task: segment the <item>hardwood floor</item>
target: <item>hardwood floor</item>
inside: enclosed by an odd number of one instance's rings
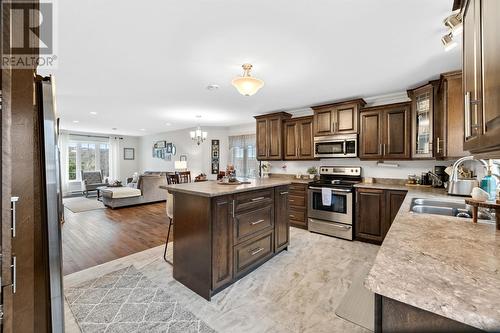
[[[74,213],[65,208],[65,222],[62,226],[63,266],[63,275],[69,274],[135,253],[164,244],[167,235],[168,225],[164,202],[116,209],[114,210],[107,208],[78,213]],[[171,231],[170,240],[174,239]]]

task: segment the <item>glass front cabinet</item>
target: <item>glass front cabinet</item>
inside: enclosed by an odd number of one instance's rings
[[[407,92],[412,101],[412,152],[412,158],[433,158],[433,114],[434,110],[433,106],[434,102],[434,85],[430,83]]]

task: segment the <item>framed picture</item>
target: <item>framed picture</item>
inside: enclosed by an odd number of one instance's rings
[[[166,153],[171,154],[172,152],[172,143],[167,143],[166,146]]]
[[[214,174],[218,174],[219,172],[219,152],[220,148],[219,144],[220,144],[219,140],[212,140],[211,151],[211,173]]]
[[[135,149],[133,148],[124,148],[124,160],[134,160],[135,158]]]
[[[165,148],[166,146],[166,141],[159,141],[155,143],[155,148]]]

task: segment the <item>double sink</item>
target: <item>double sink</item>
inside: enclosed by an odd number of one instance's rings
[[[410,210],[415,213],[438,214],[436,215],[452,216],[466,218],[472,218],[472,207],[464,203],[454,201],[426,198],[414,198],[411,203]],[[488,220],[493,219],[492,215],[480,210],[478,213],[478,218]]]

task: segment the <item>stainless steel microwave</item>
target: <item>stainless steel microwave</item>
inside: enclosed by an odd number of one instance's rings
[[[345,157],[345,158],[358,156],[357,151],[357,134],[350,135],[338,135],[330,136],[314,137],[314,156],[317,158],[330,158]]]

